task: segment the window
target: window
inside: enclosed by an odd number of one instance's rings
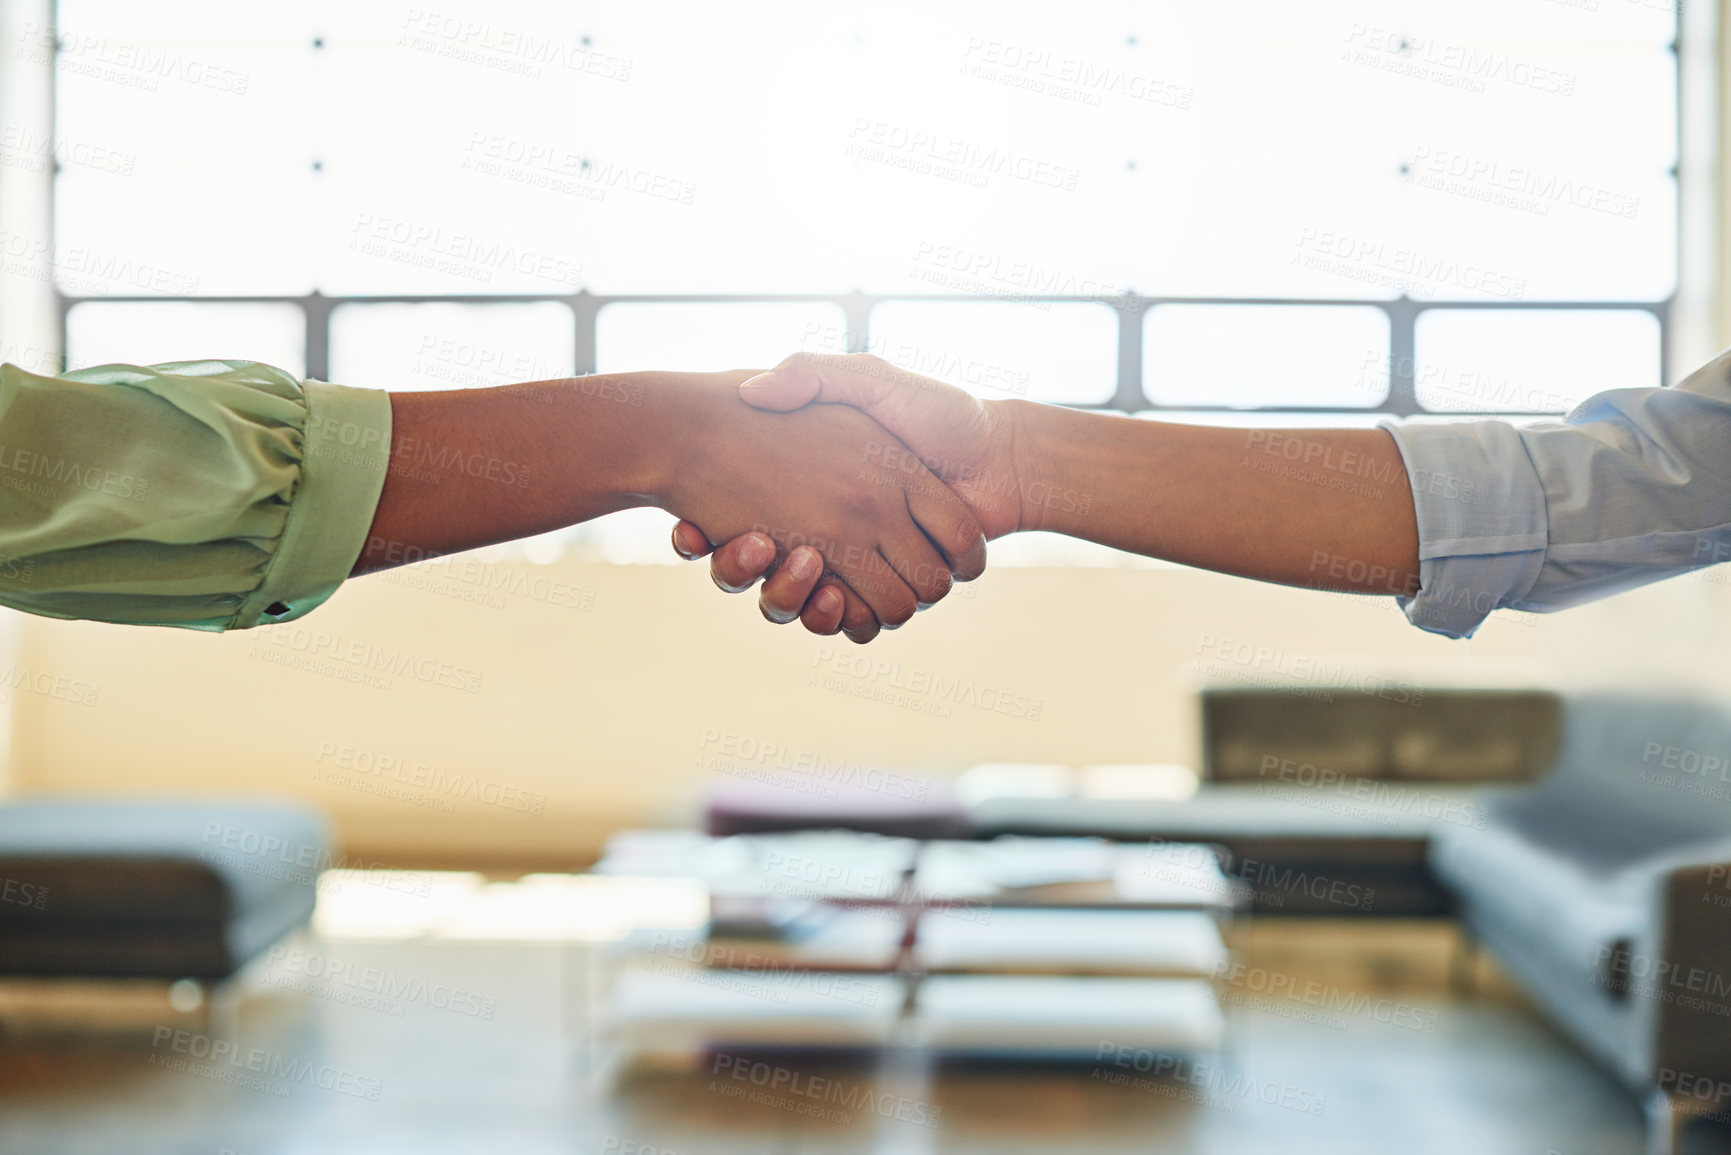
[[[1373,420],[1377,414],[1557,413],[1599,387],[1661,381],[1665,330],[1677,276],[1678,79],[1674,13],[1661,4],[1572,5],[1539,0],[1424,0],[1397,8],[1351,0],[1248,0],[1235,4],[874,3],[846,6],[704,0],[407,4],[61,1],[57,27],[17,49],[56,57],[55,227],[46,265],[64,304],[71,361],[246,355],[355,384],[438,389],[584,371],[765,365],[796,349],[867,349],[979,392],[1202,420]]]

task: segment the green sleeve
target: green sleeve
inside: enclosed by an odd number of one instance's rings
[[[391,410],[387,393],[298,379],[266,364],[213,360],[152,366],[108,365],[50,377],[0,365],[0,604],[45,616],[219,631],[292,620],[320,605],[345,579],[364,546],[389,463]]]

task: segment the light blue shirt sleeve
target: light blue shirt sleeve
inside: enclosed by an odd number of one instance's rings
[[[1728,351],[1672,388],[1616,389],[1588,398],[1561,421],[1518,426],[1497,420],[1422,425],[1382,422],[1399,446],[1413,492],[1420,545],[1420,589],[1416,596],[1398,600],[1414,626],[1451,637],[1468,637],[1494,609],[1552,612],[1731,559],[1731,355]]]

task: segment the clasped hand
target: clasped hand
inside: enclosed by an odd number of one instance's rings
[[[739,381],[739,396],[761,411],[759,421],[722,422],[709,444],[715,456],[684,472],[694,483],[667,505],[682,518],[673,533],[674,549],[689,560],[712,553],[712,576],[721,589],[739,593],[766,576],[758,601],[765,617],[780,624],[799,618],[813,634],[841,633],[862,644],[944,597],[954,580],[970,581],[984,571],[986,541],[1023,527],[1016,455],[1018,409],[1015,402],[983,402],[951,386],[896,368],[874,356],[797,354],[767,373],[715,376]],[[743,451],[777,468],[734,474],[724,494],[705,481],[725,457]]]

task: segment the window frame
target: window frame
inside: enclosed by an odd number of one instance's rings
[[[1673,322],[1684,275],[1682,243],[1684,196],[1678,166],[1670,169],[1677,223],[1672,258],[1676,273],[1671,294],[1659,301],[1603,300],[1439,300],[1431,298],[1332,298],[1111,295],[866,293],[818,294],[649,294],[599,295],[582,288],[570,293],[488,294],[281,295],[81,295],[64,293],[56,279],[50,282],[57,318],[57,339],[63,365],[71,311],[84,303],[120,304],[171,301],[212,304],[283,304],[299,307],[305,320],[306,376],[323,380],[329,377],[330,323],[333,310],[346,305],[397,304],[496,305],[551,302],[565,305],[574,315],[573,367],[577,376],[595,373],[597,316],[610,304],[817,303],[840,307],[846,319],[846,351],[872,349],[871,314],[877,305],[888,302],[1094,304],[1117,312],[1117,381],[1112,397],[1095,403],[1063,403],[1073,408],[1147,415],[1170,413],[1204,418],[1209,414],[1264,417],[1337,415],[1343,418],[1431,416],[1448,419],[1544,416],[1506,410],[1425,410],[1418,402],[1415,383],[1417,321],[1429,309],[1640,311],[1656,317],[1660,338],[1659,381],[1669,382],[1675,332]],[[1144,320],[1148,310],[1171,304],[1262,307],[1337,306],[1381,309],[1389,322],[1388,393],[1378,404],[1365,406],[1313,405],[1166,405],[1150,399],[1144,388]],[[1682,157],[1686,81],[1680,29],[1676,27],[1666,48],[1674,60],[1677,156]],[[54,63],[49,69],[50,141],[58,144],[57,108],[60,43],[57,33]],[[58,252],[58,231],[51,190],[49,217],[50,250]],[[58,30],[58,1],[52,0],[53,27]],[[51,170],[56,184],[60,174],[57,160]]]

